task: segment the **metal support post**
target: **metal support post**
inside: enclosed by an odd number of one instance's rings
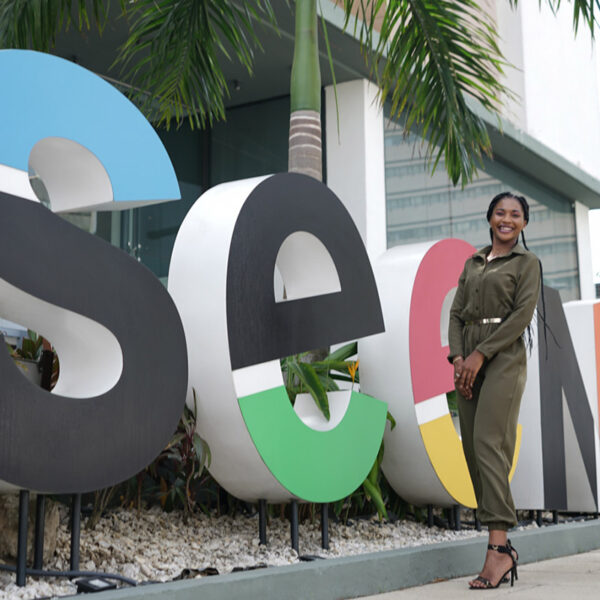
[[[434,524],[433,505],[428,503],[427,508],[427,527],[432,528]]]
[[[267,503],[265,499],[259,499],[259,545],[267,545]]]
[[[71,531],[70,571],[79,571],[80,547],[80,537],[81,515],[81,494],[73,494],[72,497],[71,513],[70,517]]]
[[[299,552],[299,537],[298,514],[298,503],[295,499],[290,502],[290,514],[291,536],[291,547],[297,552]]]
[[[328,503],[322,503],[321,506],[321,544],[323,549],[329,549],[329,530]]]
[[[38,493],[36,501],[36,513],[34,539],[34,561],[33,568],[38,570],[43,568],[44,533],[45,531],[45,495]]]
[[[454,505],[452,509],[453,513],[454,529],[455,531],[459,531],[462,529],[461,520],[461,510],[459,505]]]
[[[29,494],[28,490],[21,490],[19,496],[19,510],[18,533],[17,561],[16,572],[16,586],[23,587],[26,583],[26,569],[27,549]]]

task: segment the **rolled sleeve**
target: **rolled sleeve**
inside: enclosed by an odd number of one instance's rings
[[[464,305],[464,287],[466,276],[466,265],[459,279],[457,290],[451,308],[450,313],[448,333],[449,345],[449,354],[447,358],[451,362],[458,356],[464,356],[463,330],[464,324],[461,315]]]

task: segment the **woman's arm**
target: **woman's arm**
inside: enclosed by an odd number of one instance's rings
[[[464,356],[463,339],[463,330],[464,324],[461,315],[464,305],[464,287],[466,276],[466,263],[462,273],[459,278],[457,290],[453,300],[450,313],[448,333],[449,345],[449,353],[448,358],[449,362],[453,362],[456,358]]]

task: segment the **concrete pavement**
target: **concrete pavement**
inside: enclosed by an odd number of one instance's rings
[[[590,552],[526,564],[518,567],[519,579],[511,589],[510,584],[502,584],[499,589],[485,590],[485,600],[504,597],[527,600],[596,600],[600,599],[600,549]],[[372,596],[365,596],[361,600],[407,600],[411,599],[444,600],[458,600],[466,597],[473,598],[467,585],[472,576],[469,576]]]

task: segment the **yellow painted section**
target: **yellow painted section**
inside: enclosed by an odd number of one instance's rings
[[[427,452],[437,476],[448,493],[455,499],[457,503],[470,508],[476,508],[476,500],[461,442],[454,427],[450,413],[421,425],[420,428]]]
[[[511,469],[509,473],[509,481],[512,481],[513,476],[518,462],[519,456],[522,437],[522,425],[518,423],[517,428],[517,433],[516,437],[515,450]]]
[[[476,500],[461,442],[449,413],[441,417],[421,425],[420,428],[427,452],[437,476],[448,493],[459,504],[471,508],[477,508]],[[512,467],[508,477],[511,481],[518,461],[522,437],[522,426],[518,423],[515,450]]]

